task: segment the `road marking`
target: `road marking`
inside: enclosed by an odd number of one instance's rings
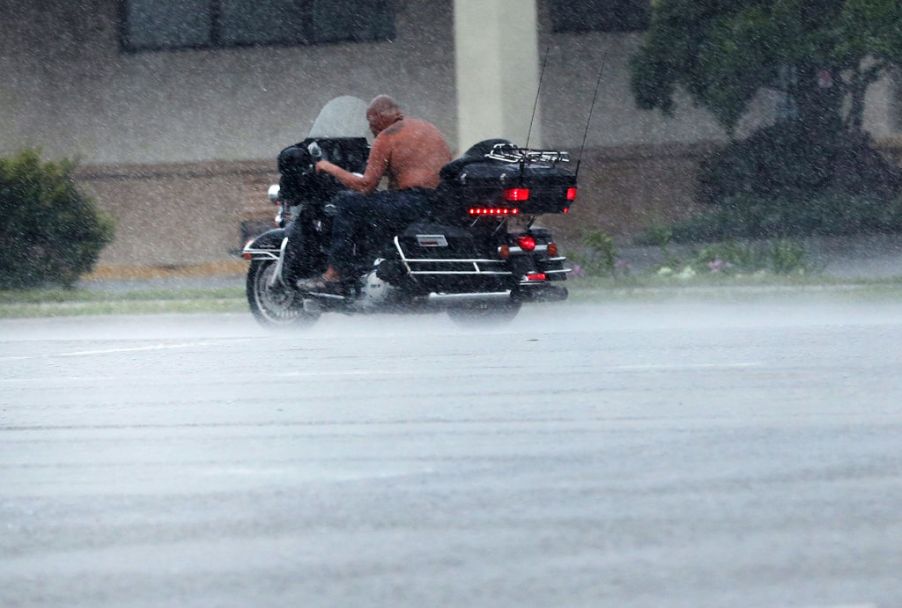
[[[0,378],[0,383],[12,384],[21,383],[38,383],[46,385],[49,380],[71,382],[109,382],[121,380],[121,377],[111,376],[59,376],[55,375],[51,377],[46,376],[17,378]]]
[[[265,377],[276,379],[332,377],[374,377],[407,376],[416,375],[409,369],[390,370],[382,369],[316,369],[312,370],[297,370],[282,372],[261,371]],[[764,366],[759,362],[737,362],[732,363],[666,364],[621,365],[605,368],[609,372],[674,371],[747,369]],[[15,357],[15,359],[31,359],[57,357],[71,357],[140,352],[214,345],[216,342],[196,342],[170,345],[151,345],[143,347],[98,350],[42,355]],[[81,381],[112,381],[118,378],[110,376],[71,376],[69,377],[54,377],[54,380]],[[0,384],[11,383],[47,382],[47,376],[11,378],[0,378]],[[13,359],[13,357],[0,357],[0,361]],[[490,371],[485,374],[491,374],[496,372]]]
[[[623,365],[613,366],[608,369],[619,371],[671,371],[719,369],[741,369],[759,367],[763,365],[761,362],[736,362],[734,363],[708,363],[686,364],[655,364],[633,365]]]
[[[877,608],[877,605],[872,603],[862,603],[860,604],[853,604],[819,605],[815,605],[804,607],[805,608]]]
[[[115,348],[44,354],[37,355],[0,357],[0,361],[25,360],[59,357],[76,357],[141,352],[209,346],[215,346],[220,344],[225,340],[216,340],[214,341],[202,341],[182,343],[166,344],[156,344],[143,346]],[[247,341],[251,339],[227,339],[228,342]]]

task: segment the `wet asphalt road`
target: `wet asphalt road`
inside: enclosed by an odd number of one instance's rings
[[[442,317],[327,318],[307,334],[270,335],[242,315],[133,317],[0,321],[0,606],[512,606],[620,606],[891,607],[902,603],[902,303],[794,303],[568,305],[526,312],[508,327],[486,331],[461,330]]]

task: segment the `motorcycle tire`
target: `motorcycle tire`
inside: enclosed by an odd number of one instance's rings
[[[462,326],[481,326],[502,324],[511,322],[518,314],[522,305],[520,301],[511,299],[503,302],[483,302],[470,305],[451,308],[447,310],[448,317],[455,323]]]
[[[274,287],[269,287],[269,282],[277,263],[273,260],[253,260],[248,271],[246,283],[246,293],[250,309],[254,317],[262,326],[270,328],[298,328],[310,326],[318,320],[320,313],[305,310],[302,297],[296,290],[284,287],[280,282]]]

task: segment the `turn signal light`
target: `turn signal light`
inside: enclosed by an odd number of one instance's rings
[[[508,259],[510,256],[510,246],[506,244],[500,246],[498,250],[499,256],[503,259]]]
[[[528,235],[525,235],[518,237],[517,242],[519,246],[523,251],[530,252],[534,251],[536,246],[536,242],[534,237]]]
[[[510,188],[504,190],[504,200],[511,202],[520,202],[528,200],[530,196],[530,190],[527,188]]]
[[[558,255],[558,247],[555,243],[551,242],[553,243],[548,243],[547,248],[547,252],[548,256],[553,257],[557,257]]]
[[[577,187],[569,187],[566,189],[566,193],[565,197],[568,202],[572,202],[575,201],[577,194]]]
[[[252,260],[253,254],[246,250],[251,246],[255,239],[249,239],[245,244],[241,256],[245,260]]]
[[[499,216],[518,215],[520,212],[519,208],[489,208],[475,207],[473,208],[469,208],[468,213],[472,216]]]

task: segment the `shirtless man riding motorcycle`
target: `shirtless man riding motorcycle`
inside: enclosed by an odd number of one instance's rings
[[[397,102],[387,95],[379,95],[372,100],[366,114],[370,128],[375,137],[363,175],[353,174],[326,160],[316,162],[316,171],[331,175],[352,192],[341,193],[334,201],[337,210],[332,229],[332,241],[328,253],[328,268],[322,276],[296,282],[301,289],[315,291],[333,288],[341,282],[353,261],[353,246],[356,233],[364,226],[373,242],[384,243],[398,229],[423,217],[428,211],[429,193],[439,185],[439,170],[451,160],[451,151],[435,125],[423,120],[405,117]],[[388,178],[388,190],[376,192],[376,188],[384,176]]]

